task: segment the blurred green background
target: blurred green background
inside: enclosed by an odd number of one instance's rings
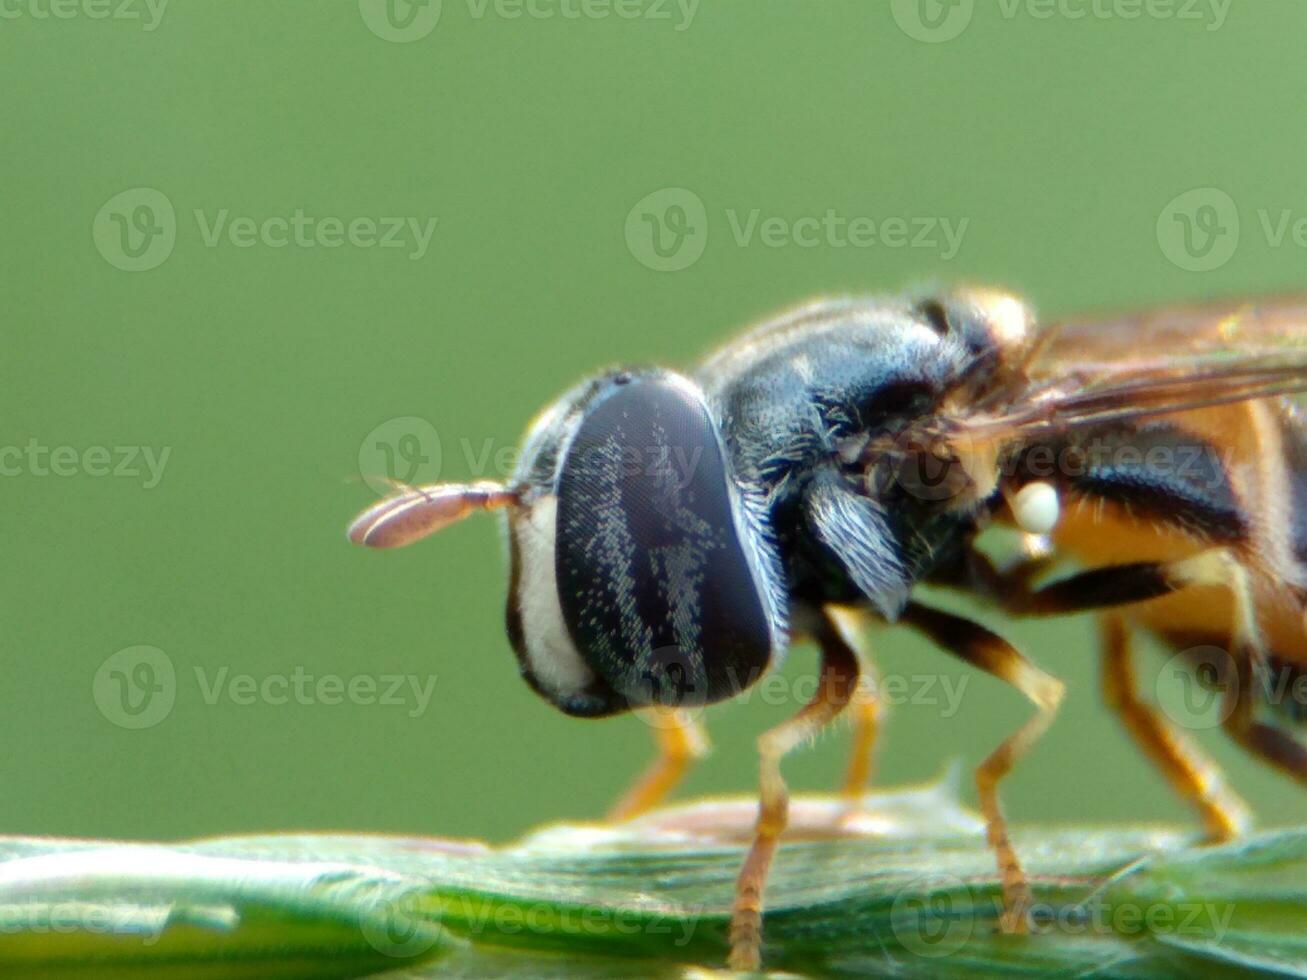
[[[3,645],[3,832],[160,837],[275,828],[349,828],[505,838],[541,821],[599,815],[651,754],[640,720],[576,721],[555,713],[521,683],[503,633],[504,562],[494,521],[471,521],[408,551],[370,554],[346,544],[343,526],[368,501],[390,440],[398,476],[468,478],[485,448],[512,448],[532,413],[580,376],[615,360],[688,364],[744,323],[817,293],[881,291],[962,279],[1007,284],[1049,313],[1303,286],[1307,256],[1284,225],[1307,215],[1303,4],[963,3],[769,0],[445,2],[260,0],[0,0],[3,382]],[[1099,703],[1090,621],[1003,627],[1072,690],[1058,724],[1006,788],[1015,820],[1188,819]],[[953,758],[972,764],[1029,714],[1018,694],[893,631],[875,642],[884,674],[967,683],[955,714],[926,695],[893,710],[880,758],[881,782],[928,779]],[[751,789],[754,735],[793,709],[756,698],[709,713],[717,751],[688,781],[687,792]],[[838,235],[783,234],[791,221],[826,216],[949,221],[964,237],[950,256],[938,225],[930,240],[850,245]],[[1198,733],[1268,822],[1307,819],[1307,797],[1207,732]],[[848,740],[832,734],[786,767],[796,788],[832,787]],[[356,218],[438,220],[425,250],[409,224],[384,248]],[[364,702],[391,675],[433,682],[427,704],[405,686],[398,705]],[[337,699],[275,686],[296,673],[357,686]],[[171,450],[155,486],[143,454],[129,460],[116,446]],[[1197,239],[1177,253],[1175,208],[1191,208]],[[796,679],[813,669],[812,651],[796,648],[785,670]],[[297,208],[314,226],[279,248]],[[642,214],[661,216],[660,259]],[[1147,689],[1164,658],[1148,657]]]

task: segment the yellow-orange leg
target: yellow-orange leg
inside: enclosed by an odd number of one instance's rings
[[[760,791],[759,814],[753,842],[737,881],[730,930],[731,951],[728,965],[735,970],[752,971],[759,968],[761,956],[763,896],[767,875],[777,846],[788,819],[788,791],[781,772],[781,760],[792,750],[807,741],[838,716],[854,696],[859,676],[858,657],[829,618],[824,618],[815,635],[821,651],[820,681],[817,693],[795,716],[764,733],[758,740],[760,760]]]
[[[851,803],[861,801],[870,784],[873,770],[874,754],[879,732],[884,720],[884,705],[877,695],[878,679],[867,644],[862,635],[867,625],[866,617],[849,610],[831,608],[828,614],[831,623],[845,643],[856,654],[860,670],[859,682],[848,709],[852,725],[852,746],[841,790],[843,796]]]
[[[1174,562],[1137,563],[1095,568],[1031,591],[1020,581],[1011,581],[973,562],[973,567],[984,574],[987,591],[1008,610],[1027,615],[1052,615],[1099,609],[1143,601],[1192,586],[1213,586],[1228,589],[1234,604],[1231,644],[1233,669],[1227,678],[1225,730],[1239,745],[1307,784],[1307,748],[1286,732],[1256,720],[1258,670],[1264,663],[1264,654],[1250,576],[1236,553],[1224,548],[1214,548]],[[1223,831],[1222,823],[1237,824],[1237,811],[1230,805],[1225,814],[1205,813]],[[1185,779],[1183,769],[1172,769],[1164,762],[1164,772]],[[1050,712],[1041,706],[1041,715]]]
[[[874,751],[883,716],[882,704],[866,683],[859,685],[849,708],[853,727],[852,747],[843,782],[842,795],[851,803],[861,800],[869,787],[873,770]],[[871,675],[868,666],[864,661],[863,666],[865,678]]]
[[[655,807],[667,797],[681,780],[693,762],[705,756],[709,750],[708,736],[696,713],[676,708],[654,707],[640,711],[640,717],[654,729],[658,753],[654,760],[636,782],[609,812],[608,819],[615,822],[633,818]]]
[[[999,784],[1051,725],[1066,690],[1063,683],[1035,666],[1005,640],[980,625],[963,618],[910,602],[899,620],[922,632],[943,648],[1016,688],[1035,705],[1038,712],[998,746],[976,769],[975,778],[989,843],[996,856],[1002,883],[1005,908],[1001,923],[1004,932],[1024,932],[1028,927],[1027,916],[1033,900],[1029,882],[1012,845],[998,795]]]
[[[1100,618],[1102,665],[1102,690],[1104,701],[1119,718],[1135,742],[1181,796],[1198,809],[1209,837],[1216,842],[1229,840],[1243,832],[1249,822],[1249,813],[1242,799],[1229,788],[1220,770],[1187,739],[1164,720],[1157,708],[1140,698],[1128,628],[1120,616],[1109,615]]]

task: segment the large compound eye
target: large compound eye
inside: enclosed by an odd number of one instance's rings
[[[589,665],[632,704],[696,705],[730,697],[757,678],[768,666],[776,639],[775,613],[767,590],[764,544],[743,511],[743,502],[730,479],[724,450],[702,396],[687,382],[669,375],[629,379],[589,407],[567,449],[559,477],[555,568],[562,615],[572,641]]]

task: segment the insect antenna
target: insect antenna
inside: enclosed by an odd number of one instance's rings
[[[361,512],[350,525],[347,534],[351,542],[375,548],[388,548],[404,546],[426,537],[477,512],[499,509],[518,503],[519,491],[497,483],[442,484],[408,487],[397,481],[389,481],[404,489]]]

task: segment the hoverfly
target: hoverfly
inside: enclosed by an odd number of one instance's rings
[[[1216,647],[1229,653],[1202,667],[1227,703],[1223,727],[1240,746],[1300,781],[1307,781],[1307,750],[1289,731],[1263,718],[1270,675],[1307,673],[1307,427],[1286,396],[1307,389],[1307,300],[1230,302],[1038,326],[1022,301],[996,290],[968,289],[930,297],[820,300],[765,322],[719,350],[689,376],[657,368],[611,369],[575,387],[534,421],[510,482],[412,487],[367,509],[350,527],[350,540],[380,549],[408,544],[479,510],[503,511],[512,555],[507,630],[525,680],[568,715],[599,717],[636,709],[660,712],[660,758],[616,810],[625,818],[657,803],[704,744],[692,707],[730,698],[775,665],[794,639],[814,640],[821,655],[817,693],[794,717],[760,736],[760,806],[754,839],[738,880],[730,935],[732,967],[751,970],[760,964],[764,883],[788,813],[780,760],[852,705],[857,734],[847,793],[860,792],[878,711],[857,688],[864,652],[850,613],[914,629],[964,660],[1012,684],[1033,703],[1036,712],[977,767],[975,783],[1003,884],[1006,931],[1023,931],[1032,894],[1000,809],[999,783],[1054,720],[1064,685],[981,624],[920,602],[919,583],[965,590],[1018,617],[1100,611],[1105,699],[1159,770],[1197,810],[1213,840],[1238,834],[1246,811],[1210,766],[1137,691],[1130,639],[1143,630],[1177,651]],[[1004,563],[988,556],[976,539],[990,525],[1014,526],[1040,547]],[[1045,581],[1053,558],[1074,560],[1079,570]]]

